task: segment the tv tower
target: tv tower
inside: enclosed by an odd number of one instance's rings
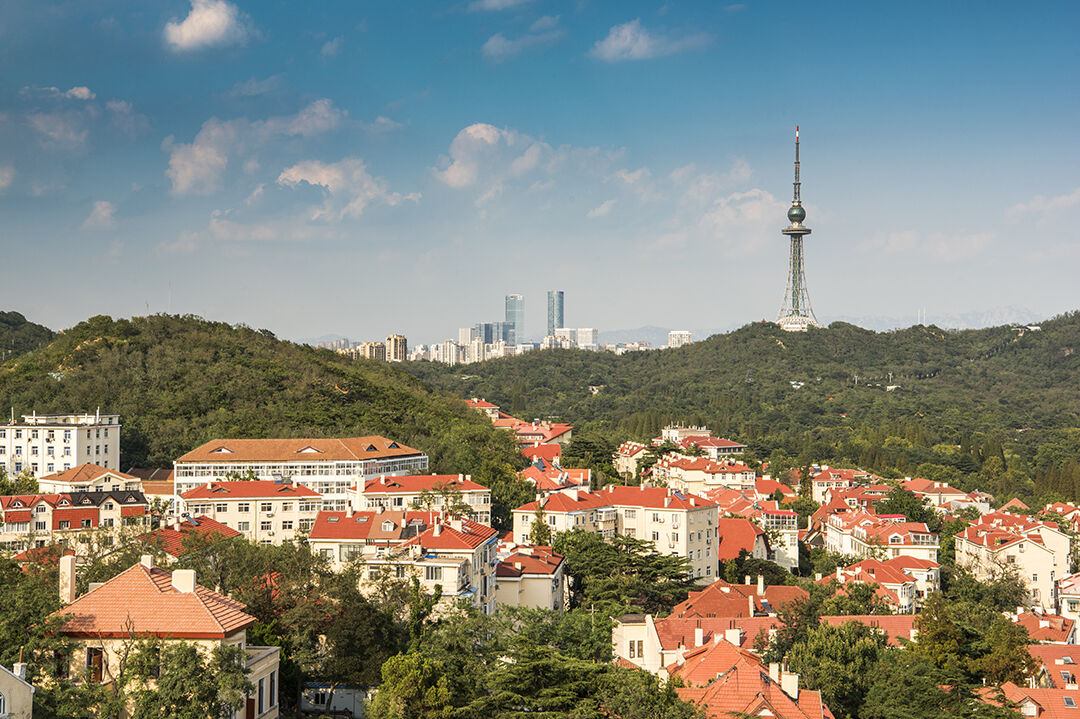
[[[790,254],[787,286],[782,306],[778,314],[777,323],[784,331],[803,332],[810,326],[819,327],[810,304],[805,278],[803,254],[803,238],[811,233],[810,229],[802,224],[806,216],[805,210],[802,206],[800,192],[799,129],[796,125],[795,132],[795,164],[794,189],[792,205],[786,214],[791,224],[782,230],[782,234],[790,236]]]

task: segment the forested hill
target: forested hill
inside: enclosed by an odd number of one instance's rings
[[[160,315],[123,320],[97,316],[62,333],[48,345],[0,366],[0,407],[15,407],[15,413],[89,411],[100,410],[122,415],[121,460],[124,465],[171,466],[172,459],[215,437],[353,436],[379,433],[423,450],[430,455],[433,473],[471,473],[476,480],[494,487],[511,480],[522,461],[508,433],[495,430],[485,418],[444,393],[431,390],[415,378],[382,361],[352,361],[331,352],[277,340],[271,333],[193,318]]]
[[[0,311],[0,361],[12,358],[48,343],[54,338],[54,333],[46,327],[28,321],[22,314],[12,311],[6,312]]]
[[[924,325],[882,334],[841,323],[803,333],[785,333],[772,323],[757,323],[677,349],[624,354],[548,349],[467,366],[449,367],[434,363],[411,363],[405,368],[429,383],[466,396],[484,397],[518,416],[556,418],[606,431],[609,437],[651,437],[669,420],[705,424],[723,435],[748,441],[761,457],[779,446],[792,453],[913,472],[921,461],[940,460],[929,451],[940,443],[963,445],[965,454],[978,454],[973,445],[1011,443],[1027,447],[1033,459],[1035,445],[1071,434],[1069,429],[1080,427],[1080,311],[1042,322],[1040,329],[1020,331],[1009,326],[957,332]],[[923,447],[928,452],[891,451]],[[969,460],[954,462],[971,469]],[[604,386],[596,395],[589,386]],[[1067,464],[1060,456],[1050,463]],[[975,456],[978,467],[986,458]]]

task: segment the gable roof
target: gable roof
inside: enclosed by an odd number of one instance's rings
[[[211,537],[216,535],[220,541],[241,535],[240,532],[209,517],[200,516],[179,523],[179,528],[173,526],[163,527],[148,534],[143,537],[149,541],[159,543],[163,551],[174,557],[180,557],[184,553],[183,544],[186,537],[191,536],[198,536]]]
[[[128,636],[131,632],[140,637],[150,636],[181,639],[203,639],[222,638],[250,627],[257,619],[244,612],[245,605],[199,585],[190,593],[179,591],[172,586],[172,573],[156,567],[150,568],[140,563],[126,570],[53,614],[67,619],[58,631],[63,636],[116,638]]]
[[[318,499],[321,495],[305,486],[268,481],[256,480],[258,481],[237,481],[213,482],[193,488],[181,494],[181,498],[188,500],[277,499],[305,498]]]
[[[742,550],[752,553],[759,536],[768,541],[762,528],[750,520],[742,517],[718,519],[718,539],[717,556],[722,562],[737,558]]]
[[[349,438],[326,438],[252,439],[215,439],[200,446],[176,459],[175,463],[200,462],[227,463],[314,461],[351,461],[422,455],[420,451],[381,436],[375,435]]]
[[[403,543],[403,547],[417,545],[424,549],[471,550],[497,538],[496,530],[485,525],[465,519],[439,524],[437,523],[416,536]]]
[[[66,483],[71,484],[90,484],[104,476],[111,476],[123,480],[136,480],[140,478],[94,464],[83,464],[63,471],[41,477],[41,481]]]
[[[506,578],[519,577],[525,575],[554,575],[563,563],[564,559],[563,555],[553,552],[551,547],[538,545],[530,547],[520,547],[496,565],[496,576]]]
[[[401,511],[320,511],[308,536],[309,540],[327,540],[368,541],[387,544],[415,536],[434,524],[440,516],[438,512],[409,510]]]
[[[400,493],[417,494],[424,491],[433,491],[440,488],[454,489],[460,491],[489,491],[487,488],[462,475],[431,475],[379,476],[366,481],[364,485],[363,494]]]

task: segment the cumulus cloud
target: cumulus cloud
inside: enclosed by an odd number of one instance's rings
[[[79,149],[85,145],[88,135],[88,131],[85,126],[83,115],[72,112],[59,112],[55,113],[32,113],[27,116],[27,120],[33,130],[39,134],[39,141],[44,147],[69,150]]]
[[[97,95],[86,86],[75,86],[66,91],[62,91],[58,88],[54,86],[46,87],[38,87],[26,86],[19,91],[22,96],[53,98],[58,99],[72,99],[85,101],[94,100]]]
[[[10,166],[0,166],[0,195],[4,192],[13,184],[15,176],[15,169]]]
[[[191,0],[191,9],[187,17],[180,21],[174,19],[166,24],[163,37],[172,51],[181,52],[197,50],[209,47],[237,44],[245,41],[249,33],[246,19],[240,12],[236,6],[224,0]]]
[[[562,38],[564,32],[559,29],[551,29],[541,32],[532,32],[510,40],[500,33],[493,35],[483,44],[481,51],[484,57],[494,62],[502,62],[532,47],[537,47],[553,43]]]
[[[1011,218],[1027,214],[1048,214],[1080,205],[1080,186],[1071,193],[1048,197],[1039,194],[1028,201],[1014,205],[1006,210],[1006,215]]]
[[[682,202],[697,205],[709,203],[719,194],[750,181],[752,174],[751,166],[742,158],[736,158],[727,172],[700,172],[694,162],[670,172],[669,179],[680,192]]]
[[[681,37],[670,37],[657,33],[651,33],[643,27],[639,18],[626,23],[613,26],[605,38],[596,42],[588,55],[607,62],[646,59],[670,55],[703,47],[710,41],[710,37],[703,33],[689,35]]]
[[[326,197],[324,204],[312,212],[311,219],[340,220],[346,217],[359,217],[370,204],[377,203],[395,206],[405,201],[419,201],[420,193],[404,195],[389,190],[386,181],[369,173],[362,158],[349,157],[335,163],[325,163],[314,160],[304,161],[283,170],[277,180],[279,185],[290,187],[306,184],[324,189]]]
[[[608,199],[588,212],[586,216],[589,218],[597,218],[607,216],[616,203],[616,200],[612,199]]]
[[[328,57],[338,55],[342,49],[344,39],[341,35],[328,41],[323,44],[320,51],[321,55]]]
[[[112,202],[104,201],[96,201],[94,204],[90,214],[82,224],[82,229],[87,230],[92,230],[109,229],[115,227],[115,218],[114,220],[115,207]]]
[[[498,11],[520,6],[524,5],[532,1],[530,0],[475,0],[468,5],[469,11]]]
[[[378,116],[375,120],[369,123],[360,123],[361,128],[370,133],[378,134],[394,131],[404,126],[402,124],[384,116]]]
[[[557,26],[560,18],[559,14],[554,16],[543,16],[532,23],[530,27],[530,32],[541,32],[553,29]]]
[[[253,122],[243,118],[225,121],[214,118],[207,120],[191,143],[175,143],[172,136],[167,138],[161,147],[170,154],[169,167],[165,172],[172,184],[172,193],[176,195],[195,194],[208,195],[220,188],[221,178],[232,156],[245,154],[277,138],[293,136],[308,137],[335,129],[340,123],[344,115],[329,99],[318,99],[294,115],[276,117]]]
[[[106,103],[106,108],[110,114],[114,126],[124,134],[133,137],[139,135],[147,129],[148,123],[146,116],[136,112],[130,102],[119,100],[111,100]]]
[[[978,255],[993,241],[994,235],[990,233],[945,233],[941,232],[925,233],[909,230],[878,234],[859,247],[865,252],[877,254],[900,255],[929,258],[943,262],[955,262],[969,259]]]

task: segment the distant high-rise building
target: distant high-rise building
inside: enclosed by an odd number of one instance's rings
[[[688,331],[675,330],[669,332],[668,348],[677,348],[692,342],[692,333]]]
[[[547,294],[548,309],[547,318],[547,336],[553,336],[556,329],[565,327],[564,304],[564,291],[551,290]]]
[[[508,344],[515,345],[520,341],[523,341],[525,337],[524,333],[525,329],[524,324],[525,301],[523,296],[519,294],[510,294],[505,296],[505,322],[511,326],[510,334],[505,339]]]
[[[598,330],[595,328],[578,328],[576,334],[576,341],[578,346],[583,349],[592,350],[598,349]]]
[[[459,329],[458,343],[463,346],[469,344],[475,336],[475,328],[464,327]]]
[[[386,338],[386,359],[391,362],[400,362],[407,360],[408,350],[407,340],[405,336],[398,334],[392,334]]]
[[[577,330],[573,328],[556,327],[552,334],[557,338],[568,341],[575,344],[577,343]]]
[[[358,357],[383,361],[387,360],[387,344],[382,342],[360,342],[356,348],[356,353]]]

